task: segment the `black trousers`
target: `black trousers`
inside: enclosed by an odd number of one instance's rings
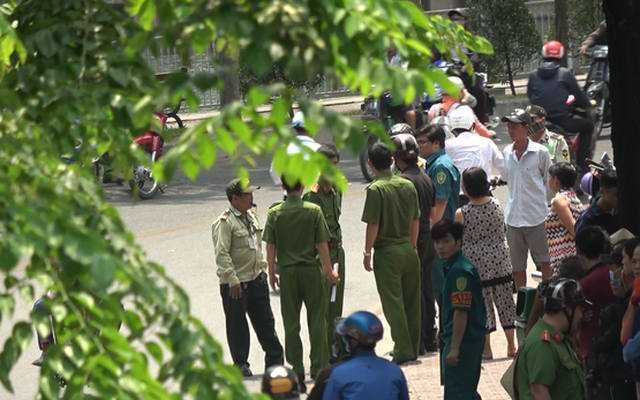
[[[418,253],[421,264],[421,323],[420,346],[424,348],[436,340],[437,329],[435,323],[435,304],[434,291],[432,281],[432,270],[435,253],[434,245],[429,232],[419,234],[418,239]]]
[[[469,75],[465,73],[461,73],[460,77],[469,93],[476,98],[477,103],[473,110],[477,117],[480,122],[484,124],[486,121],[486,116],[487,112],[486,105],[485,93],[482,80],[480,77],[476,77],[475,84],[472,81],[473,78]]]
[[[585,160],[590,156],[592,138],[594,131],[594,124],[590,119],[566,115],[562,117],[547,117],[548,120],[564,129],[568,136],[574,136],[579,133],[579,139],[578,148],[576,156],[576,161],[579,172],[586,172],[590,169]]]
[[[250,334],[246,316],[249,316],[255,332],[265,354],[265,369],[271,365],[284,365],[283,348],[277,336],[275,329],[275,322],[270,303],[268,283],[266,273],[261,273],[254,281],[242,283],[242,296],[238,299],[232,299],[229,295],[229,284],[219,285],[226,319],[226,330],[228,343],[234,364],[240,366],[248,363],[250,343]]]

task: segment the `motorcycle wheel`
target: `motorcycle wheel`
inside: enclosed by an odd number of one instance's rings
[[[136,187],[137,189],[137,194],[140,199],[147,200],[152,198],[156,195],[160,188],[159,183],[151,177],[151,172],[146,166],[140,165],[133,168],[133,172],[134,178],[128,181],[132,190],[136,193]]]
[[[600,136],[601,132],[603,128],[603,119],[604,109],[605,105],[603,100],[604,100],[601,93],[599,93],[594,96],[594,101],[595,99],[598,109],[594,113],[594,124],[595,128],[594,130],[594,134],[596,141]]]
[[[374,180],[375,176],[372,169],[369,167],[368,162],[369,161],[368,152],[369,148],[379,140],[377,137],[367,132],[365,134],[367,135],[365,147],[361,153],[359,157],[361,169],[364,177],[367,182],[371,182]]]

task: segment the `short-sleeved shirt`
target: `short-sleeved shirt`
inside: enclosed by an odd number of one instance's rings
[[[420,235],[427,235],[430,231],[430,216],[431,208],[435,206],[435,189],[433,183],[429,177],[417,164],[406,168],[399,176],[412,182],[417,192],[420,209]]]
[[[598,226],[605,230],[610,236],[616,232],[621,228],[616,215],[602,212],[598,206],[596,200],[594,200],[578,219],[575,225],[575,231],[578,232],[587,226]]]
[[[453,319],[455,310],[467,311],[467,324],[463,340],[469,340],[480,339],[486,335],[486,311],[482,289],[482,282],[477,269],[463,254],[461,250],[444,263],[445,274],[443,288],[442,305],[443,329],[442,336],[443,340],[449,340],[453,334]]]
[[[270,209],[268,213],[263,235],[263,239],[267,244],[276,244],[276,253],[279,264],[283,267],[295,265],[318,265],[316,244],[325,241],[332,237],[320,207],[309,202],[305,202],[299,197],[289,196],[286,201]]]
[[[459,202],[460,184],[460,174],[452,160],[446,153],[445,149],[441,149],[427,159],[427,164],[426,173],[431,179],[435,187],[435,195],[436,199],[446,200],[447,202],[443,218],[454,219]]]
[[[378,174],[375,180],[367,189],[365,202],[361,220],[366,223],[379,224],[379,230],[374,245],[375,249],[382,247],[395,245],[410,242],[411,238],[411,227],[414,220],[419,220],[420,214],[417,192],[413,184],[407,180],[393,175],[389,170]]]
[[[549,152],[552,165],[560,162],[570,162],[570,154],[568,146],[563,136],[545,129],[545,132],[540,139],[538,143],[546,147]]]
[[[612,304],[616,301],[616,297],[611,290],[609,276],[610,269],[608,264],[598,263],[587,271],[586,275],[580,279],[580,283],[584,291],[585,298],[593,304],[590,308],[593,314],[592,318],[587,322],[582,322],[579,336],[580,352],[583,359],[589,356],[593,355],[592,348],[592,340],[602,335],[598,326],[600,313],[603,309]]]
[[[323,400],[349,400],[370,399],[409,400],[408,389],[406,379],[400,367],[388,360],[377,356],[373,350],[360,350],[348,361],[335,368],[324,391]]]
[[[538,383],[549,387],[550,397],[555,400],[586,400],[583,372],[577,354],[573,351],[566,337],[541,318],[532,328],[522,347],[518,362],[518,379],[520,396],[520,400],[533,400],[530,387],[531,383]]]
[[[341,215],[342,197],[342,193],[330,184],[321,178],[318,183],[312,186],[310,190],[303,195],[303,200],[318,205],[322,211],[330,231],[332,240],[338,242],[342,242],[342,234],[339,219]]]

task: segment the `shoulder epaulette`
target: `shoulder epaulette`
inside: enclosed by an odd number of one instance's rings
[[[315,193],[317,193],[320,187],[318,183],[315,184],[311,187],[310,192]]]
[[[549,331],[545,330],[543,330],[542,333],[542,340],[548,342],[550,342],[551,338]]]
[[[230,213],[229,209],[225,210],[219,218],[221,220],[226,220],[228,217]]]

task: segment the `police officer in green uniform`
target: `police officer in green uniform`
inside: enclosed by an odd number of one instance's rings
[[[238,366],[245,377],[253,376],[248,361],[250,342],[250,336],[246,317],[248,313],[260,344],[265,352],[265,368],[284,363],[283,350],[275,330],[275,322],[270,303],[265,262],[262,251],[262,232],[257,216],[251,209],[253,202],[253,192],[260,187],[250,186],[248,181],[241,183],[238,178],[227,184],[226,193],[230,206],[212,224],[212,236],[218,275],[220,280],[220,291],[225,314],[227,339],[234,364]]]
[[[550,398],[554,400],[582,400],[586,399],[584,376],[579,359],[569,342],[569,337],[577,335],[580,329],[580,323],[584,309],[592,304],[586,300],[581,286],[577,281],[565,278],[553,278],[542,293],[544,304],[544,315],[532,328],[521,347],[518,362],[518,386],[521,400],[529,400],[541,398]]]
[[[338,265],[338,273],[341,278],[340,283],[335,290],[335,298],[331,300],[331,293],[334,287],[327,284],[329,304],[328,302],[327,323],[328,344],[330,348],[334,338],[334,320],[342,315],[343,307],[345,276],[345,254],[342,243],[342,233],[339,221],[341,215],[342,199],[342,192],[333,186],[328,180],[321,176],[318,182],[312,186],[310,190],[303,195],[303,200],[308,201],[319,206],[324,214],[325,219],[331,233],[331,237],[328,241],[331,261],[332,266]],[[339,163],[339,153],[336,147],[330,144],[322,144],[317,152],[326,156],[332,164],[338,167]]]
[[[426,172],[434,184],[436,201],[435,205],[432,209],[431,222],[432,226],[443,218],[454,219],[459,202],[460,184],[460,173],[453,163],[452,159],[445,152],[445,131],[437,124],[429,124],[416,133],[416,139],[420,147],[420,155],[427,160]],[[434,295],[439,305],[444,275],[442,260],[437,255],[434,259],[432,272]]]
[[[421,316],[420,311],[421,296],[420,291],[420,262],[416,249],[418,237],[420,213],[416,189],[410,181],[393,175],[390,171],[392,160],[391,150],[385,143],[376,143],[368,151],[369,165],[376,175],[376,180],[368,187],[361,221],[367,223],[363,265],[367,271],[373,271],[384,314],[390,326],[392,339],[394,340],[393,361],[398,365],[417,359],[419,351]],[[371,264],[372,248],[375,249],[372,268]]]
[[[303,392],[307,392],[303,377],[305,373],[300,335],[300,313],[303,302],[305,304],[309,329],[311,366],[310,371],[312,378],[329,362],[329,352],[326,329],[326,318],[328,299],[325,278],[333,285],[339,284],[339,274],[332,269],[328,244],[331,235],[320,206],[301,200],[304,188],[299,182],[292,184],[287,182],[282,176],[282,187],[287,193],[287,199],[269,210],[264,232],[263,239],[267,244],[267,259],[270,285],[274,291],[280,290],[281,309],[285,333],[285,355],[294,372],[298,375]],[[279,279],[275,272],[275,264],[276,254],[281,270]]]
[[[463,225],[448,219],[443,219],[434,225],[431,232],[436,251],[444,262],[445,276],[442,297],[442,330],[441,337],[444,343],[442,370],[445,400],[461,400],[480,399],[477,389],[480,377],[482,356],[487,332],[486,327],[486,311],[482,289],[482,282],[476,267],[462,254],[461,247],[463,231]]]
[[[545,126],[546,120],[546,110],[539,106],[535,105],[531,105],[526,108],[532,119],[531,134],[531,140],[539,143],[545,146],[549,151],[552,165],[561,162],[570,162],[570,154],[569,147],[563,136],[554,132],[550,132]]]

